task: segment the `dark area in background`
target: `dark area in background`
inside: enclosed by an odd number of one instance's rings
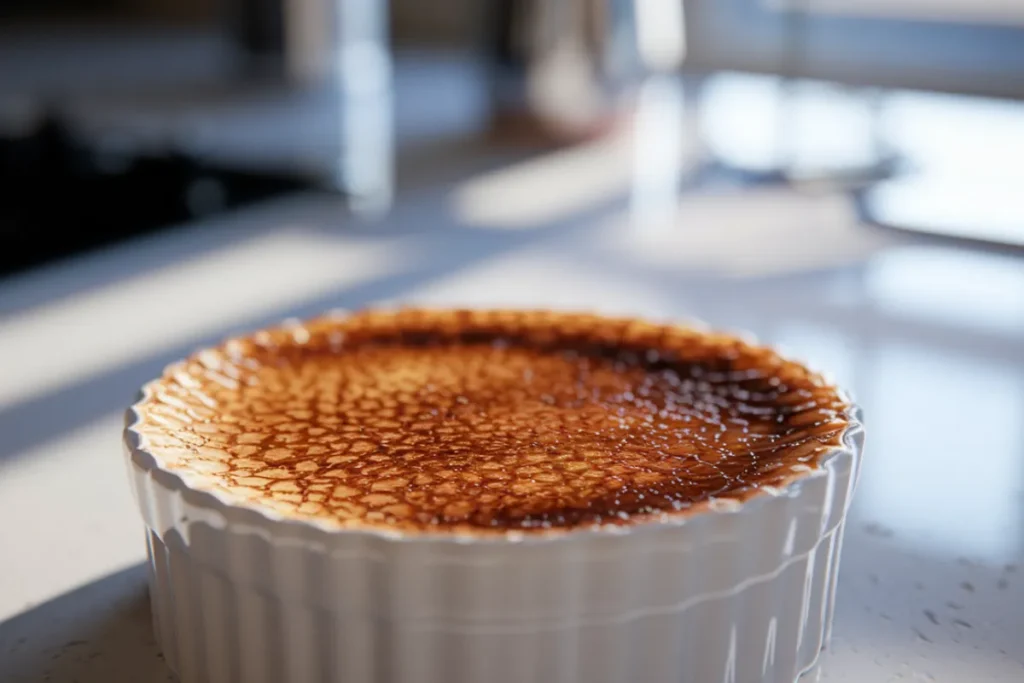
[[[59,93],[50,95],[52,111],[36,119],[29,128],[0,129],[0,278],[61,258],[182,223],[212,213],[229,210],[271,197],[311,186],[307,178],[222,167],[172,150],[162,154],[140,152],[113,156],[76,136],[61,118]],[[141,21],[193,24],[225,19],[241,49],[255,56],[281,53],[281,34],[269,28],[281,22],[281,3],[271,0],[237,0],[225,4],[196,0],[4,0],[0,16],[31,25]]]
[[[45,120],[30,137],[0,138],[0,188],[0,277],[55,259],[218,211],[227,210],[305,186],[299,179],[216,167],[197,159],[175,154],[110,157],[73,138],[56,119]]]
[[[220,2],[208,0],[4,0],[0,5],[0,18],[26,20],[35,23],[69,20],[103,21],[146,20],[191,23],[208,21],[220,11]]]
[[[283,25],[282,3],[276,0],[245,0],[245,4],[237,2],[232,3],[228,14],[236,40],[245,52],[253,56],[266,55],[280,55],[284,49],[284,34],[279,28]]]
[[[25,18],[50,17],[56,15],[89,15],[103,9],[110,10],[113,3],[107,1],[85,0],[78,2],[71,0],[6,0],[0,7],[0,17],[21,19]]]

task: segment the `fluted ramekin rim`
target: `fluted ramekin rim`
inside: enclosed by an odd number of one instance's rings
[[[490,545],[522,544],[529,545],[651,533],[669,528],[711,523],[713,519],[739,515],[756,515],[763,506],[777,498],[800,498],[806,481],[832,475],[840,462],[849,458],[856,465],[861,453],[864,435],[863,412],[847,391],[834,388],[847,405],[843,417],[848,421],[840,436],[840,443],[824,452],[803,471],[791,472],[780,485],[732,492],[705,500],[683,509],[653,514],[632,516],[628,524],[581,525],[577,527],[512,530],[477,530],[455,529],[442,531],[390,528],[385,525],[341,526],[326,519],[313,517],[292,517],[256,502],[204,487],[203,477],[165,466],[158,455],[149,448],[139,426],[142,420],[141,407],[161,379],[157,378],[143,385],[126,414],[122,437],[130,465],[159,478],[163,488],[186,499],[193,507],[215,515],[227,526],[258,532],[278,541],[302,541],[329,546],[362,538],[395,543],[485,544]],[[704,322],[695,320],[675,321],[671,323],[691,329],[712,330]],[[731,334],[749,344],[763,346],[747,333]],[[810,367],[786,354],[786,359]],[[286,321],[291,326],[300,321]],[[180,361],[167,366],[173,369]]]

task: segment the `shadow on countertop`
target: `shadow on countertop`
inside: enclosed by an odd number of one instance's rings
[[[7,683],[109,683],[115,681],[130,681],[134,683],[172,683],[176,680],[164,663],[153,635],[145,565],[138,564],[78,588],[32,608],[0,624],[0,677]]]

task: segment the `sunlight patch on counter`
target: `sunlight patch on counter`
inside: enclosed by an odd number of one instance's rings
[[[192,339],[244,323],[248,320],[361,281],[401,269],[407,261],[406,252],[387,242],[358,243],[292,226],[156,270],[147,271],[103,287],[70,296],[6,317],[0,328],[0,357],[8,359],[0,386],[0,409],[176,347]]]

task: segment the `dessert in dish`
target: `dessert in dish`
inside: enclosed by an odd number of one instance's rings
[[[475,682],[519,683],[771,681],[789,683],[813,663],[827,638],[843,523],[859,464],[863,434],[856,409],[840,390],[800,364],[739,338],[684,326],[574,313],[408,309],[335,315],[269,329],[198,352],[147,385],[129,413],[125,437],[132,483],[147,525],[156,632],[174,671],[188,681]]]
[[[294,329],[281,328],[197,354],[155,383],[141,404],[138,430],[169,469],[193,475],[195,485],[296,518],[317,518],[345,527],[383,526],[406,530],[541,530],[605,524],[629,524],[653,516],[691,511],[708,500],[725,497],[741,500],[765,486],[779,487],[837,445],[848,420],[849,403],[821,378],[767,350],[731,338],[628,320],[535,312],[407,311],[394,314],[364,313],[341,320],[322,319]]]

